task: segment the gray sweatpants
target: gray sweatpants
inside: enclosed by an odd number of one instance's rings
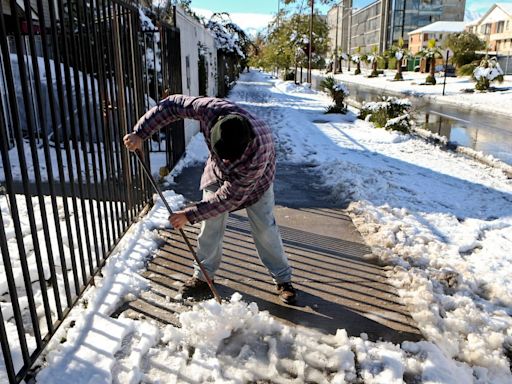
[[[274,201],[273,184],[269,189],[264,193],[260,200],[246,209],[251,228],[252,235],[256,246],[259,258],[267,268],[275,283],[291,282],[291,269],[284,251],[281,237],[273,215]],[[222,254],[222,245],[228,213],[225,213],[202,222],[198,242],[197,255],[203,266],[212,280],[220,265]],[[194,262],[194,276],[204,280],[198,264]],[[215,192],[208,190],[203,190],[203,198]]]

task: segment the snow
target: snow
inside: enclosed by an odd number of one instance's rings
[[[355,383],[395,383],[410,382],[433,383],[511,383],[512,377],[505,349],[512,346],[512,287],[509,283],[512,267],[512,182],[501,170],[441,149],[413,136],[374,128],[370,123],[356,119],[356,110],[351,110],[346,115],[322,114],[330,100],[329,96],[274,80],[264,74],[252,72],[243,76],[242,81],[251,81],[253,99],[243,90],[233,89],[231,99],[256,114],[263,109],[276,138],[279,161],[299,164],[312,163],[340,202],[349,201],[348,212],[374,253],[387,268],[390,280],[397,288],[426,340],[399,344],[369,341],[365,334],[348,336],[341,323],[336,335],[324,335],[312,330],[284,325],[236,293],[221,305],[212,300],[200,303],[180,315],[181,328],[109,315],[124,301],[133,299],[148,283],[138,274],[158,246],[157,228],[167,225],[167,212],[159,200],[148,215],[130,229],[108,261],[96,286],[89,288],[79,306],[75,308],[50,345],[42,371],[37,376],[38,383],[169,383],[194,382],[239,383],[265,381],[280,383]],[[187,157],[181,166],[204,161],[208,151],[198,135],[187,150]],[[182,197],[166,190],[166,198],[175,209],[183,203]],[[166,305],[170,311],[179,303],[169,301]]]
[[[350,73],[343,67],[343,73],[334,75],[337,80],[346,83],[354,83],[363,85],[367,87],[384,90],[399,94],[420,96],[430,99],[436,103],[456,105],[469,109],[476,109],[484,113],[498,113],[504,115],[512,115],[510,107],[512,104],[512,75],[504,76],[505,80],[503,83],[493,84],[500,91],[483,93],[478,92],[474,93],[464,93],[463,89],[474,89],[475,81],[468,77],[447,77],[446,84],[445,96],[442,95],[444,79],[440,73],[436,74],[437,84],[433,86],[421,85],[425,80],[428,74],[424,73],[407,72],[403,72],[404,81],[392,81],[397,71],[393,70],[385,70],[384,75],[374,78],[368,78],[366,75],[370,73],[370,69],[362,69],[362,75],[353,75],[353,69]],[[319,74],[318,70],[313,73]]]
[[[489,60],[488,67],[480,66],[476,67],[473,74],[476,80],[481,80],[479,79],[485,78],[490,81],[495,79],[500,76],[504,76],[504,73],[499,64],[499,63],[494,60]]]

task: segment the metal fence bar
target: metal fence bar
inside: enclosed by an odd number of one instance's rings
[[[43,227],[44,238],[46,243],[47,257],[54,296],[58,312],[61,313],[59,292],[54,262],[54,258],[48,226],[46,204],[42,191],[41,182],[40,166],[36,145],[36,139],[35,134],[31,120],[32,113],[26,113],[27,119],[27,125],[30,141],[38,199],[39,203],[41,220]],[[37,122],[37,116],[42,123],[38,124],[37,140],[41,135],[39,129],[43,131],[43,136],[46,140],[47,134],[44,119],[42,100],[41,82],[34,36],[34,29],[32,21],[26,13],[29,27],[29,33],[24,42],[28,40],[30,47],[30,55],[35,87],[35,98],[33,94],[29,95],[26,89],[23,96],[27,105],[27,98],[35,99],[31,106],[37,109],[38,115],[34,117]],[[40,284],[47,326],[49,333],[53,332],[53,322],[49,305],[48,296],[39,246],[39,242],[36,241],[36,262],[40,280]],[[25,0],[25,11],[30,10],[30,4],[28,0]],[[21,66],[19,74],[23,73]],[[37,239],[36,233],[33,233],[34,237]],[[23,74],[20,78],[23,79]]]
[[[64,171],[63,160],[61,149],[61,145],[64,144],[66,164],[67,164],[70,189],[70,195],[75,213],[77,210],[75,209],[76,203],[74,189],[74,182],[71,156],[70,151],[69,141],[67,133],[66,115],[65,111],[66,105],[64,88],[62,84],[62,76],[61,67],[57,60],[62,57],[64,68],[66,67],[66,54],[61,55],[60,42],[58,41],[59,35],[57,28],[56,11],[54,8],[54,4],[50,4],[49,9],[50,16],[53,46],[53,54],[56,59],[54,63],[55,74],[56,80],[60,120],[62,129],[62,139],[58,129],[54,126],[54,133],[58,150],[56,150],[57,158],[59,162],[59,173],[64,213],[69,219],[71,216],[65,182],[66,178]],[[78,280],[78,270],[76,260],[73,233],[70,220],[66,220],[66,231],[70,254],[71,265],[74,288],[74,297],[78,296],[80,292],[80,284]],[[66,76],[66,83],[70,84],[68,78],[69,72]],[[61,32],[61,39],[64,39],[64,32]],[[59,20],[62,20],[62,16],[59,16]],[[72,113],[67,115],[73,117]],[[71,301],[75,299],[72,295]],[[59,8],[57,12],[61,13]]]
[[[109,158],[109,162],[107,163],[110,167],[110,178],[114,175],[119,168],[117,161],[116,150],[116,146],[113,142],[115,139],[115,126],[119,124],[119,113],[115,95],[117,86],[115,80],[116,75],[115,66],[112,60],[111,54],[114,48],[111,37],[114,23],[112,12],[112,2],[109,0],[104,0],[102,6],[104,20],[108,21],[110,33],[106,33],[107,63],[109,69],[108,86],[108,98],[110,105],[111,116],[113,124],[109,124],[107,131],[108,139],[105,143]],[[122,213],[120,213],[119,201],[121,200],[121,196],[119,183],[114,180],[113,187],[115,202],[114,206],[115,210],[115,216],[114,218],[116,226],[115,239],[121,234]]]
[[[36,341],[37,347],[40,348],[42,343],[40,328],[37,315],[28,264],[26,250],[23,240],[20,220],[18,214],[18,205],[13,186],[12,174],[6,169],[10,167],[10,161],[8,158],[4,160],[4,171],[6,179],[6,185],[12,212],[19,252],[21,266],[23,273],[23,278],[29,306],[30,314],[30,318]],[[23,189],[30,223],[31,230],[35,229],[35,222],[33,214],[33,206],[29,191],[29,180],[23,140],[21,130],[17,105],[15,103],[11,106],[13,113],[13,121],[14,133],[17,150],[22,176]],[[1,40],[1,46],[7,78],[7,86],[8,92],[12,95],[16,94],[9,52],[5,40]],[[5,27],[2,14],[0,25],[0,31],[5,34]],[[13,0],[10,2],[11,12],[14,13],[16,9],[16,5]],[[18,62],[21,76],[24,76],[21,63],[19,60],[20,54],[18,54]],[[16,39],[17,47],[19,44],[19,39]],[[24,99],[26,90],[24,88],[23,93]],[[27,112],[27,120],[31,114]],[[37,253],[40,249],[37,245]],[[34,241],[37,243],[37,237]]]
[[[77,134],[77,130],[83,130],[83,112],[81,98],[81,89],[78,71],[78,67],[80,59],[74,39],[76,27],[73,22],[74,15],[70,15],[68,10],[68,21],[69,35],[63,37],[64,54],[67,59],[67,64],[65,60],[65,71],[67,90],[69,117],[77,116],[78,120],[78,128],[74,118],[70,118],[70,135],[72,147],[72,153],[75,158],[71,157],[69,164],[73,164],[73,159],[76,170],[77,184],[78,194],[75,188],[75,184],[71,176],[72,167],[67,167],[70,172],[70,184],[73,196],[72,200],[74,212],[76,237],[80,260],[80,268],[83,286],[87,283],[88,277],[86,268],[88,264],[86,258],[90,258],[90,242],[88,236],[88,226],[86,220],[82,220],[84,227],[83,234],[80,219],[80,209],[81,207],[82,217],[86,217],[84,207],[85,203],[83,198],[84,194],[83,188],[82,167],[79,150]],[[73,84],[75,88],[74,93],[77,111],[76,115],[73,106]],[[67,0],[67,10],[73,9],[71,0]],[[61,3],[60,10],[62,13],[61,20],[64,20],[64,7]],[[72,38],[68,45],[68,36]],[[64,23],[64,31],[66,27],[66,23]],[[85,240],[85,250],[84,247],[83,240]]]
[[[85,121],[88,128],[87,134],[89,141],[85,138],[85,129],[80,129],[80,140],[85,170],[86,190],[88,198],[89,215],[85,214],[85,206],[82,207],[84,215],[84,221],[86,224],[91,216],[92,236],[92,244],[94,248],[96,267],[100,265],[99,255],[100,251],[99,244],[97,222],[95,219],[93,197],[97,201],[99,200],[98,189],[94,189],[95,195],[92,194],[93,189],[91,185],[91,174],[89,166],[89,152],[91,155],[92,169],[96,170],[95,154],[93,138],[93,128],[96,124],[91,111],[91,101],[89,98],[89,77],[88,73],[92,71],[91,66],[87,65],[90,61],[89,53],[84,45],[88,35],[86,32],[84,36],[84,25],[87,32],[88,30],[87,7],[85,3],[77,2],[77,8],[78,12],[77,19],[80,60],[84,65],[87,70],[82,70],[82,77],[86,117]],[[93,264],[91,253],[92,249],[89,243],[89,253],[88,257],[90,272],[90,276],[94,275],[95,268]],[[87,143],[89,143],[89,147],[87,149]],[[101,217],[98,222],[101,223]],[[91,82],[95,82],[93,78]]]
[[[4,319],[1,309],[0,311],[0,344],[5,365],[8,379],[11,383],[15,382],[16,378],[16,374],[13,362],[11,355],[11,350],[9,346],[8,337],[5,327]],[[4,225],[1,212],[0,210],[0,224],[1,228],[0,233],[0,240],[1,244],[8,244],[5,236]],[[4,251],[2,248],[2,255],[4,255]]]
[[[96,211],[95,211],[92,202],[90,198],[90,212],[97,213],[92,217],[98,217],[98,233],[94,236],[96,255],[95,253],[97,267],[101,264],[100,255],[105,254],[107,246],[103,223],[103,218],[107,216],[102,211],[102,206],[101,202],[104,197],[100,197],[99,188],[99,180],[97,171],[99,167],[100,176],[103,171],[101,163],[101,150],[95,144],[99,143],[98,121],[102,120],[98,115],[98,108],[96,88],[94,76],[92,77],[90,90],[91,94],[91,99],[87,98],[87,105],[90,122],[94,122],[94,131],[89,133],[89,147],[92,152],[91,158],[93,171],[92,170],[94,193],[94,199],[96,202]],[[85,54],[87,67],[90,68],[91,73],[94,73],[93,57],[94,53],[91,45],[97,46],[96,33],[92,33],[89,28],[90,22],[94,19],[93,10],[88,7],[86,0],[81,3],[84,10],[85,35],[90,37],[92,44],[88,44]],[[99,248],[98,239],[98,234],[101,241],[101,249]],[[86,95],[90,95],[88,86],[86,89]],[[89,19],[89,9],[91,13],[91,17]],[[100,185],[104,186],[103,179]],[[97,155],[99,159],[97,164]]]
[[[107,80],[108,74],[108,69],[103,65],[98,65],[98,75],[99,101],[101,108],[101,138],[103,145],[103,150],[98,150],[98,155],[100,167],[100,181],[106,188],[108,196],[113,197],[108,203],[108,209],[109,215],[105,210],[105,217],[109,217],[109,221],[105,226],[108,244],[112,244],[116,238],[115,231],[116,226],[114,220],[115,205],[114,201],[114,183],[110,175],[110,167],[108,159],[109,154],[107,144],[107,133],[110,126],[108,114],[110,103],[108,93],[108,84]],[[104,56],[106,47],[103,44],[106,38],[105,28],[106,24],[103,11],[102,0],[95,0],[95,7],[93,7],[96,12],[95,22],[96,48],[95,59],[105,61]]]
[[[67,265],[64,252],[62,232],[58,218],[58,211],[55,186],[54,185],[54,180],[48,135],[45,124],[43,124],[43,144],[45,161],[47,172],[49,190],[56,234],[60,261],[61,265],[61,269],[67,271]],[[43,27],[41,31],[42,46],[45,71],[48,83],[53,83],[50,62],[50,54],[46,43],[47,41],[46,31]],[[54,130],[58,130],[56,107],[54,100],[54,96],[53,87],[47,87],[51,119],[52,125]],[[67,273],[63,273],[62,275],[66,297],[67,305],[71,306],[71,296],[69,282]],[[60,302],[60,297],[56,295],[57,314],[60,321],[63,317],[63,313]],[[43,9],[42,0],[37,0],[37,5],[38,11],[41,15],[42,22],[45,23],[44,15],[42,11]],[[61,152],[57,150],[57,161],[59,169],[62,169],[62,159]],[[63,182],[62,177],[60,182]]]

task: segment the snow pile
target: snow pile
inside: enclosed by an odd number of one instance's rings
[[[311,94],[315,94],[318,92],[312,89],[311,88],[311,84],[309,83],[295,84],[295,82],[291,81],[283,81],[279,80],[275,82],[275,87],[281,91],[285,93],[296,93],[305,94],[303,93]]]
[[[449,152],[410,136],[376,129],[369,123],[359,120],[352,123],[346,120],[328,121],[319,113],[314,113],[317,107],[312,95],[302,95],[291,100],[270,89],[270,99],[274,106],[270,115],[270,123],[279,141],[280,159],[317,164],[317,170],[323,173],[325,182],[332,185],[334,195],[341,200],[351,201],[349,210],[354,222],[375,254],[385,263],[395,265],[390,271],[390,277],[408,306],[421,331],[431,343],[426,344],[431,352],[435,346],[442,356],[436,356],[452,363],[443,365],[452,377],[457,377],[457,367],[478,383],[507,383],[511,382],[510,363],[512,328],[512,286],[509,282],[512,271],[512,183],[500,170]]]

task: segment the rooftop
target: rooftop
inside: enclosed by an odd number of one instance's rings
[[[412,31],[408,34],[424,33],[439,32],[462,32],[466,24],[465,22],[451,21],[438,21]]]

